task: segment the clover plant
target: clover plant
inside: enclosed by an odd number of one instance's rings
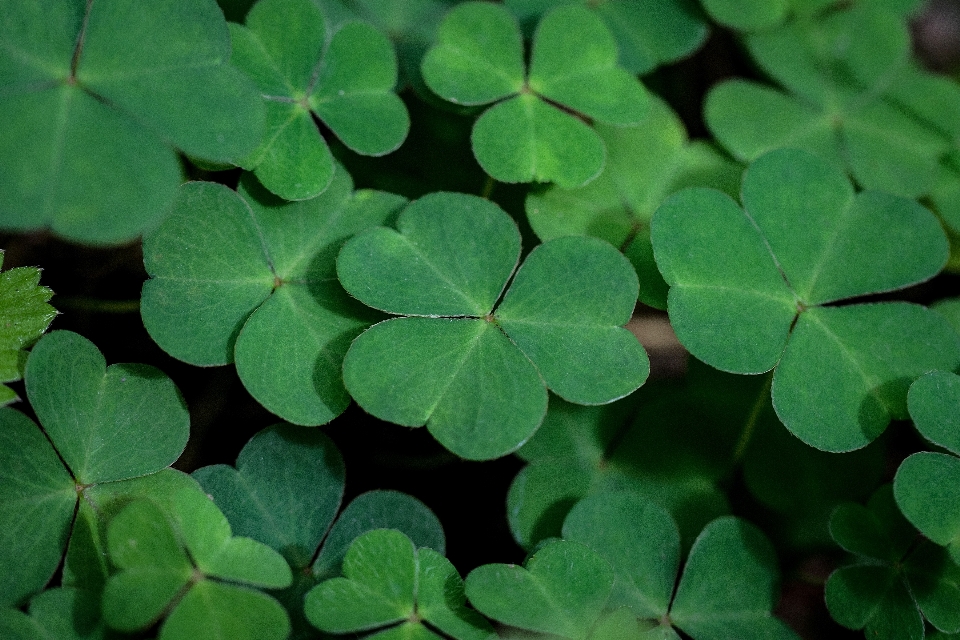
[[[379,640],[790,640],[848,636],[892,640],[960,638],[960,134],[960,59],[936,72],[921,55],[938,7],[913,0],[173,0],[0,0],[0,450],[0,638],[22,640],[375,638]]]

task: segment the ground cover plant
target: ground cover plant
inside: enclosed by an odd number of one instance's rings
[[[0,0],[0,637],[22,639],[255,639],[376,637],[380,639],[757,640],[837,637],[921,640],[960,637],[960,55],[935,57],[925,24],[949,33],[950,3],[909,0],[503,0],[161,0]]]

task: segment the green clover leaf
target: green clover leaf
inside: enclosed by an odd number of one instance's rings
[[[70,240],[99,244],[127,242],[157,223],[169,204],[182,177],[176,151],[216,162],[234,162],[253,150],[262,135],[264,114],[251,82],[229,64],[230,37],[221,11],[213,0],[144,5],[126,0],[114,0],[87,4],[61,0],[26,4],[9,0],[3,3],[0,25],[0,74],[4,79],[0,94],[0,118],[8,124],[0,145],[0,217],[5,228],[24,231],[48,226]]]
[[[825,595],[828,608],[833,618],[843,626],[853,629],[864,629],[870,637],[924,639],[924,617],[938,630],[948,633],[960,632],[960,613],[955,604],[960,592],[960,566],[952,562],[946,550],[926,541],[917,541],[915,530],[899,511],[890,485],[884,485],[871,498],[865,507],[855,504],[843,504],[835,510],[830,521],[831,534],[839,545],[855,555],[855,559],[831,574],[826,584]]]
[[[679,530],[669,514],[636,493],[624,491],[605,491],[578,501],[563,524],[563,538],[584,543],[609,562],[616,576],[607,609],[622,607],[653,636],[677,638],[674,626],[696,640],[796,638],[792,631],[772,615],[778,572],[773,548],[760,531],[744,521],[731,517],[718,518],[706,525],[690,549],[682,575],[677,585],[681,551]]]
[[[710,145],[701,141],[690,142],[682,122],[663,100],[652,97],[650,115],[639,125],[625,129],[597,124],[596,129],[607,149],[608,161],[601,175],[587,186],[576,189],[565,189],[555,185],[531,192],[526,199],[525,208],[530,225],[542,242],[566,235],[589,235],[601,238],[620,248],[633,264],[640,280],[639,300],[650,306],[666,310],[667,288],[655,264],[649,237],[649,224],[655,210],[667,196],[685,187],[704,186],[716,188],[733,196],[738,192],[742,167],[724,158]]]
[[[453,565],[440,554],[429,548],[416,548],[412,540],[403,533],[393,529],[375,529],[355,538],[343,561],[343,576],[330,579],[314,587],[305,597],[306,616],[314,626],[328,633],[373,632],[379,637],[395,634],[405,637],[428,638],[451,637],[457,640],[486,640],[494,636],[493,630],[485,619],[466,607],[463,582]]]
[[[815,18],[796,20],[779,29],[753,34],[746,41],[758,64],[786,88],[789,94],[751,81],[732,80],[713,87],[705,104],[705,120],[718,141],[740,160],[752,161],[768,151],[786,146],[804,149],[849,172],[864,189],[879,189],[907,197],[917,197],[932,191],[940,157],[951,147],[951,139],[938,124],[947,118],[933,106],[942,103],[943,88],[913,79],[919,75],[906,65],[909,52],[909,37],[903,18],[890,10],[862,4],[851,10],[829,12]],[[905,87],[898,87],[902,77]]]
[[[777,422],[770,405],[768,388],[762,379],[725,374],[693,360],[683,381],[654,381],[622,401],[599,407],[584,407],[553,400],[542,427],[516,454],[530,463],[515,476],[507,495],[507,515],[512,535],[521,546],[529,550],[544,539],[561,536],[561,526],[574,504],[583,498],[610,491],[629,490],[667,511],[679,526],[684,548],[688,547],[708,522],[731,511],[724,493],[718,486],[739,460],[754,433],[763,433]]]
[[[585,640],[600,616],[608,599],[614,580],[614,575],[607,561],[583,544],[567,541],[555,541],[545,545],[526,561],[525,565],[489,564],[474,569],[467,577],[465,583],[466,594],[472,605],[483,614],[500,622],[523,629],[556,635],[573,640]]]
[[[373,326],[354,341],[344,360],[344,383],[359,405],[375,416],[406,426],[426,426],[440,443],[462,457],[474,459],[496,458],[515,449],[535,432],[546,410],[548,387],[562,397],[583,404],[603,404],[633,392],[646,378],[650,365],[638,340],[623,327],[632,314],[637,288],[637,278],[627,260],[607,243],[591,238],[561,238],[534,248],[506,287],[520,257],[520,234],[514,222],[496,204],[466,194],[434,193],[411,203],[397,218],[397,230],[381,227],[360,234],[345,244],[337,260],[338,277],[348,292],[364,303],[400,317]]]
[[[291,626],[282,607],[272,598],[249,587],[282,588],[289,585],[292,579],[289,567],[277,552],[248,538],[233,537],[226,519],[204,494],[185,490],[174,498],[172,522],[158,505],[147,499],[134,501],[121,510],[108,524],[107,537],[111,561],[120,570],[108,579],[103,595],[104,618],[111,627],[130,632],[149,626],[166,615],[158,636],[165,640],[179,638],[287,638]]]
[[[42,335],[57,314],[56,309],[47,304],[53,294],[50,288],[39,286],[40,270],[32,267],[20,267],[0,273],[0,382],[14,382],[21,379],[27,355],[26,349]],[[19,400],[17,394],[7,386],[0,384],[0,407]],[[0,250],[0,268],[5,254]]]
[[[329,438],[319,432],[289,425],[275,425],[258,433],[244,447],[237,459],[236,468],[225,465],[215,465],[199,468],[193,475],[229,521],[234,532],[262,543],[282,554],[292,569],[295,584],[276,595],[288,611],[294,631],[298,634],[307,633],[312,628],[304,617],[303,596],[319,582],[339,575],[344,557],[352,541],[366,531],[388,527],[402,531],[422,547],[429,547],[441,555],[445,548],[443,529],[435,515],[421,502],[403,493],[377,490],[359,495],[338,514],[344,491],[344,465],[341,455]]]
[[[389,40],[366,22],[349,22],[330,26],[321,8],[309,0],[260,0],[246,16],[246,26],[230,25],[234,44],[232,62],[252,78],[262,95],[266,108],[268,133],[262,144],[242,162],[272,192],[288,200],[302,200],[315,197],[328,188],[334,176],[335,166],[330,150],[313,121],[314,115],[324,124],[351,150],[366,155],[383,155],[397,149],[406,137],[410,124],[405,106],[393,91],[397,81],[397,60]]]
[[[743,210],[726,195],[707,189],[689,189],[672,196],[656,211],[651,232],[658,267],[671,288],[668,300],[671,323],[682,343],[698,358],[719,369],[739,373],[760,373],[776,367],[772,387],[773,406],[786,427],[803,441],[822,450],[841,452],[861,448],[880,435],[892,418],[906,418],[906,392],[910,380],[931,369],[950,369],[960,364],[960,341],[943,318],[918,305],[895,303],[825,306],[832,302],[903,287],[933,277],[946,261],[947,247],[941,226],[929,211],[912,201],[871,190],[856,194],[844,175],[818,158],[796,149],[771,152],[749,166],[742,187]]]
[[[27,395],[43,428],[43,433],[27,416],[7,408],[0,412],[0,436],[5,443],[0,450],[0,532],[0,604],[12,604],[43,587],[59,564],[70,537],[74,512],[80,499],[100,504],[102,487],[120,493],[135,492],[138,477],[152,475],[173,463],[184,449],[189,434],[189,415],[173,382],[154,367],[121,363],[108,367],[95,345],[76,334],[58,330],[43,337],[32,350],[25,372]],[[138,446],[149,438],[151,447]]]
[[[503,182],[551,181],[568,188],[582,186],[600,174],[605,160],[604,144],[594,130],[563,108],[601,122],[620,126],[638,124],[647,114],[647,94],[637,80],[617,64],[617,43],[599,17],[582,6],[558,6],[541,20],[534,35],[529,70],[525,69],[522,37],[518,23],[506,8],[491,3],[467,2],[451,10],[440,23],[435,46],[426,53],[422,65],[423,78],[432,91],[446,100],[463,105],[495,104],[477,119],[472,134],[472,146],[477,160],[488,174]]]
[[[687,0],[664,0],[653,5],[622,0],[601,0],[586,2],[582,0],[505,0],[504,4],[520,20],[525,32],[532,32],[536,20],[553,8],[564,5],[584,4],[599,17],[615,38],[619,51],[619,64],[633,75],[644,75],[661,66],[693,54],[705,42],[710,29],[695,5]]]
[[[321,197],[294,203],[282,202],[248,177],[243,180],[239,193],[211,183],[188,183],[181,188],[169,218],[144,240],[144,263],[151,278],[144,286],[140,308],[144,324],[153,339],[168,353],[191,364],[206,366],[236,362],[238,374],[249,392],[269,410],[296,424],[315,425],[327,423],[348,407],[349,399],[340,377],[340,362],[352,339],[380,317],[348,297],[335,279],[334,260],[340,245],[355,232],[388,221],[404,200],[398,196],[365,190],[353,192],[349,175],[339,167],[333,183]]]

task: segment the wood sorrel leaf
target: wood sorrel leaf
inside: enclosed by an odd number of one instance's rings
[[[175,147],[190,155],[221,162],[235,161],[254,149],[262,133],[264,114],[252,84],[236,69],[228,65],[230,41],[224,17],[214,1],[168,3],[138,8],[128,0],[82,5],[62,0],[28,8],[16,3],[5,6],[0,37],[8,46],[0,57],[0,73],[5,79],[0,115],[12,125],[0,144],[0,198],[3,227],[22,230],[48,226],[71,240],[100,244],[129,241],[156,223],[165,211],[181,178]]]
[[[246,26],[232,25],[231,30],[235,43],[232,61],[253,79],[262,95],[268,118],[268,135],[258,148],[243,161],[243,166],[254,171],[260,181],[272,192],[288,200],[302,200],[316,197],[330,185],[335,169],[330,151],[311,118],[311,111],[351,150],[366,155],[382,155],[399,148],[409,129],[409,117],[403,104],[393,91],[397,78],[397,61],[389,40],[369,24],[358,22],[329,25],[320,7],[309,0],[264,0],[256,4],[247,16]]]
[[[133,364],[115,364],[108,367],[99,350],[85,338],[67,331],[55,331],[44,336],[33,349],[26,367],[25,378],[28,397],[44,429],[78,483],[89,484],[130,478],[155,472],[173,463],[184,449],[189,433],[189,415],[180,394],[170,379],[152,366]],[[152,443],[150,447],[139,446],[146,439]]]
[[[333,443],[321,433],[287,425],[275,425],[258,433],[244,447],[237,459],[235,468],[225,465],[211,465],[197,470],[193,475],[231,523],[234,533],[257,540],[280,552],[294,568],[303,568],[309,565],[321,540],[328,530],[339,508],[343,493],[345,472],[342,458]]]
[[[25,597],[42,589],[57,568],[66,545],[77,497],[75,482],[58,458],[56,451],[35,423],[19,412],[8,408],[0,408],[0,606],[16,605]]]
[[[407,619],[402,637],[424,635],[436,637],[421,626],[425,622],[459,640],[483,640],[493,635],[491,625],[474,611],[466,609],[462,581],[451,563],[431,549],[417,549],[404,533],[391,529],[378,529],[364,533],[353,541],[343,563],[343,577],[332,578],[314,587],[305,598],[306,615],[312,624],[324,631],[338,633],[372,630],[379,631],[378,637],[392,632],[388,625]]]
[[[745,2],[737,2],[729,0],[704,0],[703,5],[705,10],[715,21],[726,26],[743,31],[764,30],[775,26],[785,18],[790,4],[788,0],[749,0]]]
[[[901,463],[894,480],[894,493],[897,504],[907,519],[928,538],[939,545],[947,546],[954,559],[960,559],[960,459],[949,455],[931,452],[920,452],[912,455]]]
[[[655,264],[649,237],[649,224],[655,210],[669,194],[689,186],[710,186],[733,196],[738,193],[742,167],[724,158],[708,144],[698,141],[691,143],[679,118],[664,101],[653,96],[649,115],[639,125],[627,128],[597,124],[596,129],[607,149],[608,161],[602,174],[586,186],[575,189],[565,189],[557,185],[529,192],[525,204],[527,218],[541,242],[565,235],[592,235],[607,241],[621,249],[632,262],[640,281],[639,298],[643,303],[666,310],[667,287]]]
[[[718,640],[731,637],[758,639],[765,638],[797,638],[796,634],[785,624],[772,615],[776,592],[775,586],[779,579],[776,556],[768,540],[756,527],[742,520],[730,516],[716,519],[706,527],[694,543],[687,560],[670,609],[670,618],[678,628],[698,640]]]
[[[614,574],[606,560],[582,544],[574,542],[556,541],[543,547],[526,562],[524,567],[501,564],[488,564],[473,570],[467,577],[465,583],[466,594],[472,605],[483,614],[500,622],[532,631],[557,635],[574,640],[585,640],[604,608],[614,580]]]
[[[249,178],[244,180],[239,194],[212,183],[190,183],[182,188],[175,207],[163,224],[145,239],[145,265],[152,278],[145,284],[140,310],[148,331],[161,347],[176,357],[197,365],[217,365],[236,361],[238,372],[249,392],[271,411],[296,424],[313,425],[326,423],[341,413],[350,402],[340,378],[340,361],[354,336],[381,317],[353,301],[334,280],[336,252],[348,237],[367,227],[388,222],[404,199],[375,191],[354,191],[347,172],[339,168],[333,183],[321,197],[295,203],[282,202]]]
[[[464,458],[481,459],[497,457],[518,448],[540,424],[546,408],[546,386],[576,401],[597,404],[609,402],[636,389],[646,378],[649,362],[634,336],[622,328],[631,315],[638,284],[628,261],[605,242],[586,238],[560,238],[533,251],[519,271],[499,308],[494,308],[519,256],[519,235],[515,224],[499,207],[470,195],[443,193],[429,195],[411,204],[397,219],[398,232],[384,227],[367,231],[345,243],[337,262],[338,274],[346,290],[364,302],[389,312],[422,316],[397,318],[375,325],[354,341],[344,361],[344,384],[359,404],[371,414],[406,426],[426,426],[443,445]],[[561,291],[552,287],[557,277],[565,280]]]
[[[921,376],[911,385],[907,399],[909,413],[918,431],[931,442],[945,448],[955,454],[960,455],[960,403],[960,376],[947,371],[934,371]]]
[[[828,307],[817,306],[845,298],[896,289],[933,277],[946,261],[943,231],[927,210],[904,198],[868,191],[855,195],[845,177],[823,161],[800,150],[785,149],[766,154],[747,168],[742,189],[745,211],[723,195],[709,190],[685,190],[668,199],[655,215],[651,233],[658,265],[671,289],[668,300],[671,320],[678,336],[694,355],[719,369],[742,373],[757,373],[777,366],[771,393],[778,416],[793,433],[811,445],[830,451],[848,451],[865,446],[885,429],[891,418],[904,417],[908,381],[931,368],[952,369],[960,360],[960,343],[948,325],[921,307],[900,303]],[[896,242],[887,232],[896,227]]]
[[[559,6],[542,19],[533,40],[529,78],[525,77],[521,29],[507,9],[495,4],[467,2],[450,10],[439,27],[437,44],[425,55],[422,69],[425,82],[436,94],[456,103],[478,105],[498,102],[476,121],[471,139],[476,160],[493,178],[506,182],[552,181],[569,189],[584,185],[599,174],[604,164],[604,145],[595,132],[579,118],[564,109],[614,125],[636,124],[646,116],[648,98],[644,89],[631,74],[617,65],[616,42],[599,17],[581,6]]]
[[[665,510],[634,493],[624,491],[597,493],[580,500],[568,514],[563,525],[563,538],[587,545],[609,562],[616,575],[607,608],[629,607],[635,617],[662,618],[668,611],[680,560],[680,534],[673,520]]]
[[[689,55],[702,45],[709,32],[709,28],[700,11],[686,0],[668,0],[652,5],[624,0],[601,0],[597,2],[584,3],[600,18],[616,39],[620,64],[633,75],[643,75],[662,65]],[[564,0],[505,0],[504,4],[520,19],[526,31],[532,31],[536,19],[554,7],[571,3]]]
[[[164,622],[159,635],[159,640],[190,640],[194,639],[227,640],[283,640],[290,636],[290,621],[285,611],[275,599],[261,592],[242,586],[205,580],[197,584],[190,589]]]

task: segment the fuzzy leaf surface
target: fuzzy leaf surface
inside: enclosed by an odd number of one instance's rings
[[[168,377],[153,367],[136,364],[115,364],[108,367],[98,349],[85,338],[67,331],[55,331],[44,336],[32,350],[25,372],[27,393],[38,418],[77,481],[86,484],[131,478],[155,472],[173,463],[184,449],[189,433],[189,415],[179,392]],[[149,447],[142,446],[142,442],[151,442]]]
[[[315,425],[328,422],[344,410],[350,402],[340,378],[340,364],[351,339],[380,317],[352,300],[335,281],[335,254],[346,239],[366,227],[387,223],[403,201],[400,197],[373,191],[353,191],[349,175],[339,167],[333,183],[322,196],[307,201],[288,203],[278,199],[248,177],[238,193],[212,183],[191,183],[183,186],[173,212],[157,230],[145,239],[145,264],[152,277],[145,285],[140,309],[146,328],[157,343],[175,357],[197,365],[216,365],[236,361],[239,376],[251,394],[269,410],[296,424]]]
[[[502,564],[489,564],[476,568],[467,576],[465,584],[467,597],[475,608],[486,616],[509,625],[532,631],[557,635],[574,640],[585,640],[601,613],[609,595],[614,579],[614,574],[606,560],[582,544],[574,542],[557,541],[543,547],[527,561],[524,567]]]

